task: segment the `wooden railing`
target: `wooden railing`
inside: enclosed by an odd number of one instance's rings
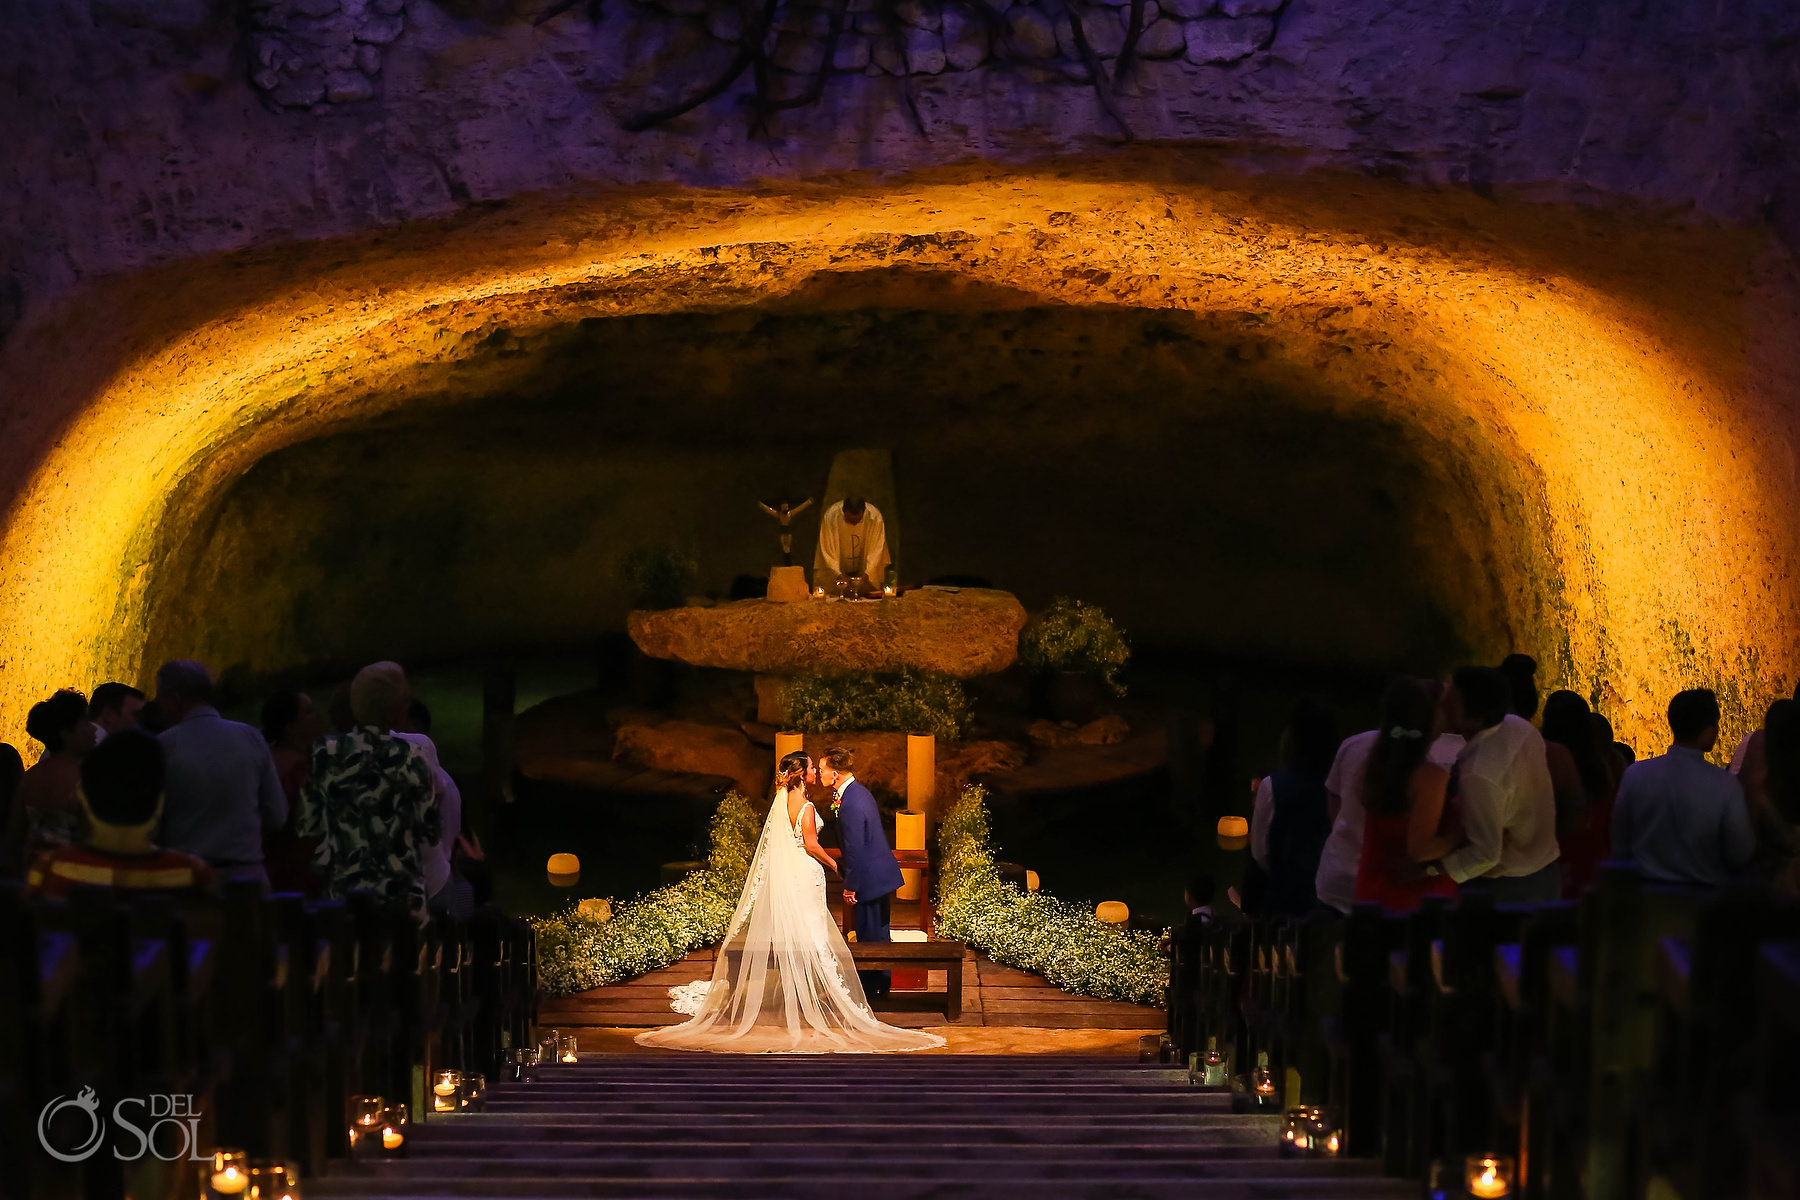
[[[1491,1153],[1516,1160],[1516,1195],[1531,1200],[1632,1200],[1652,1196],[1791,1198],[1800,1195],[1800,905],[1757,892],[1700,892],[1646,885],[1630,867],[1612,864],[1581,903],[1498,908],[1484,899],[1434,900],[1409,917],[1361,906],[1348,917],[1216,925],[1197,941],[1175,944],[1169,1038],[1183,1061],[1215,1039],[1237,1074],[1266,1051],[1285,1102],[1324,1105],[1344,1129],[1349,1154],[1380,1159],[1386,1174],[1434,1183],[1430,1191],[1460,1197],[1464,1156]]]
[[[488,910],[465,922],[437,919],[422,928],[406,910],[360,892],[343,901],[310,901],[294,894],[266,898],[250,887],[227,889],[223,899],[179,904],[157,896],[124,901],[106,890],[82,890],[65,903],[22,900],[17,890],[0,888],[0,1189],[15,1197],[159,1197],[195,1195],[199,1157],[221,1146],[299,1164],[303,1176],[316,1176],[347,1152],[347,1100],[353,1094],[379,1094],[423,1117],[430,1070],[450,1068],[498,1076],[506,1048],[526,1045],[535,1011],[535,946],[529,925]],[[97,1151],[76,1162],[60,1162],[39,1141],[39,1119],[48,1106],[93,1091],[106,1131]],[[142,1129],[157,1120],[156,1108],[177,1107],[193,1114],[160,1126],[150,1152],[113,1115],[122,1100],[126,1120]]]

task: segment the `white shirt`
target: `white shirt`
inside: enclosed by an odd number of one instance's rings
[[[821,519],[819,539],[819,556],[832,572],[839,575],[864,575],[878,583],[884,578],[888,561],[884,518],[874,504],[867,502],[861,520],[853,525],[845,521],[842,501],[829,507]]]
[[[1533,874],[1557,860],[1559,852],[1556,836],[1554,791],[1541,733],[1526,720],[1510,714],[1502,722],[1469,738],[1456,763],[1457,800],[1469,843],[1443,858],[1443,869],[1457,884],[1482,876],[1517,877]]]
[[[451,876],[451,863],[456,840],[461,830],[460,812],[461,806],[460,790],[441,765],[436,748],[430,737],[419,733],[392,731],[394,736],[420,748],[432,772],[434,783],[434,794],[439,806],[441,821],[441,833],[437,844],[419,849],[419,859],[427,899],[438,895]]]
[[[1338,812],[1324,848],[1315,880],[1315,890],[1319,900],[1348,915],[1355,902],[1356,879],[1360,861],[1365,819],[1363,792],[1369,758],[1380,732],[1372,730],[1347,738],[1340,746],[1326,782],[1327,791],[1338,798]],[[1440,734],[1428,751],[1427,760],[1449,771],[1465,743],[1460,734]]]

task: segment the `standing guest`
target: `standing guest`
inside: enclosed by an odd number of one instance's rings
[[[26,875],[25,894],[61,898],[77,885],[104,886],[120,891],[192,892],[212,885],[211,869],[199,858],[179,851],[158,848],[151,836],[161,813],[165,779],[165,755],[156,736],[128,727],[116,731],[81,760],[79,777],[89,829],[79,844],[48,850],[38,857]]]
[[[1507,678],[1497,669],[1466,666],[1455,671],[1447,701],[1447,721],[1467,739],[1452,774],[1451,797],[1458,805],[1467,842],[1427,869],[1428,874],[1441,869],[1465,892],[1481,891],[1492,896],[1497,903],[1546,903],[1559,899],[1561,890],[1555,823],[1555,803],[1542,736],[1528,720],[1512,711],[1515,694]]]
[[[868,585],[879,586],[885,575],[889,559],[883,517],[879,510],[860,496],[852,495],[828,508],[821,518],[818,549],[814,574],[845,581],[863,591]]]
[[[139,728],[139,714],[147,701],[144,693],[135,687],[119,682],[108,682],[100,685],[95,689],[89,701],[88,718],[96,724],[99,730],[99,739],[126,728]]]
[[[1623,744],[1617,741],[1612,724],[1605,716],[1594,711],[1590,717],[1591,735],[1600,754],[1607,765],[1614,793],[1628,763],[1622,750]]]
[[[1753,749],[1762,739],[1766,725],[1766,720],[1763,727],[1745,734],[1739,741],[1731,759],[1728,768],[1733,775],[1740,775],[1747,758]],[[1800,685],[1796,685],[1792,698],[1800,702]]]
[[[458,786],[441,764],[440,756],[431,737],[432,722],[429,708],[415,697],[410,701],[405,728],[392,731],[398,736],[418,747],[424,753],[432,772],[435,795],[440,814],[441,831],[437,840],[422,853],[422,866],[430,910],[466,920],[473,910],[473,892],[468,882],[456,874],[453,867],[462,831],[462,802]]]
[[[1574,692],[1559,689],[1544,701],[1542,728],[1553,782],[1556,788],[1563,898],[1575,898],[1582,894],[1609,853],[1612,815],[1620,771],[1613,760],[1611,725],[1599,729],[1586,701]]]
[[[1635,750],[1628,744],[1617,740],[1613,745],[1614,751],[1622,764],[1621,777],[1623,772],[1623,768],[1627,768],[1637,762],[1637,756]]]
[[[166,788],[161,843],[204,859],[222,882],[253,882],[269,887],[263,852],[264,837],[283,828],[289,808],[268,745],[257,728],[221,717],[214,704],[214,683],[205,665],[187,659],[165,662],[156,672],[156,705],[169,727],[159,735],[167,762]]]
[[[1316,903],[1314,882],[1332,824],[1325,785],[1338,745],[1336,720],[1329,706],[1319,697],[1302,696],[1290,714],[1288,732],[1292,754],[1286,764],[1269,778],[1273,807],[1268,836],[1268,873],[1264,909],[1273,913],[1300,916],[1308,914]]]
[[[1653,881],[1718,887],[1741,875],[1749,866],[1757,846],[1742,787],[1729,772],[1706,761],[1705,755],[1717,744],[1720,710],[1713,691],[1695,688],[1677,694],[1667,707],[1673,743],[1667,753],[1636,763],[1626,771],[1618,791],[1612,825],[1613,857],[1634,860],[1645,876]]]
[[[309,775],[312,745],[323,733],[323,722],[306,691],[283,689],[266,698],[261,715],[262,733],[268,744],[287,806],[287,819],[279,830],[272,831],[264,838],[264,857],[272,888],[278,892],[317,893],[318,883],[310,865],[314,847],[296,833],[302,788]]]
[[[1321,904],[1347,916],[1357,899],[1357,886],[1365,824],[1364,788],[1370,756],[1381,735],[1380,730],[1370,730],[1345,739],[1338,749],[1325,785],[1333,822],[1315,878],[1315,890]],[[1441,715],[1437,718],[1438,735],[1427,750],[1427,759],[1449,772],[1465,742],[1460,735],[1449,731]],[[1423,679],[1417,681],[1437,708],[1445,691],[1438,680]]]
[[[25,864],[23,858],[24,820],[18,804],[19,791],[24,771],[23,760],[17,749],[8,743],[0,742],[0,878],[16,878]]]
[[[1514,653],[1505,657],[1498,668],[1508,687],[1510,712],[1529,722],[1536,717],[1539,706],[1539,691],[1536,683],[1537,663],[1530,655]]]
[[[1446,801],[1450,771],[1431,757],[1443,721],[1438,700],[1417,678],[1401,677],[1391,683],[1382,697],[1380,724],[1367,755],[1361,787],[1361,806],[1366,812],[1355,886],[1355,901],[1378,903],[1386,910],[1402,913],[1416,910],[1426,895],[1455,896],[1457,887],[1445,874],[1427,875],[1424,865],[1440,859],[1461,844],[1460,827]]]
[[[86,822],[78,799],[81,758],[96,745],[97,727],[87,719],[87,700],[80,692],[64,689],[34,707],[27,713],[27,733],[45,747],[38,761],[21,776],[9,844],[19,846],[20,863],[29,863],[44,851],[77,842]]]
[[[1800,759],[1800,700],[1780,699],[1768,708],[1762,728],[1752,735],[1737,774],[1743,788],[1758,846],[1750,873],[1757,878],[1769,880],[1782,894],[1793,895],[1800,889]]]
[[[363,668],[351,683],[350,702],[355,725],[350,731],[318,739],[312,750],[311,777],[303,787],[298,835],[317,841],[313,862],[329,895],[339,898],[358,888],[371,888],[386,899],[404,901],[421,924],[429,917],[422,856],[440,838],[441,822],[430,765],[423,750],[389,731],[404,724],[411,698],[409,682],[398,663],[382,662]]]

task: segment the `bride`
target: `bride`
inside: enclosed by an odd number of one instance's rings
[[[897,1052],[942,1047],[946,1040],[936,1034],[887,1026],[873,1016],[846,944],[827,907],[826,872],[836,867],[817,841],[817,810],[805,799],[804,783],[816,779],[813,764],[803,751],[786,755],[777,766],[776,793],[728,932],[717,953],[711,982],[671,990],[679,1010],[695,1012],[688,1022],[639,1034],[640,1045],[673,1049],[747,1053]]]

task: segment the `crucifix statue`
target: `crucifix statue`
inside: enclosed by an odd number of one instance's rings
[[[795,505],[784,499],[774,506],[764,502],[758,502],[758,506],[766,513],[778,520],[780,525],[780,542],[783,555],[783,566],[792,566],[791,552],[792,538],[791,524],[792,518],[810,506],[813,500],[809,497]]]

